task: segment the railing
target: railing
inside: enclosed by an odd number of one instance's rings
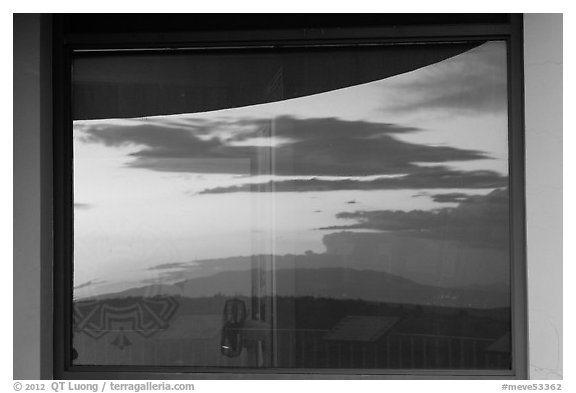
[[[488,351],[487,347],[494,342],[495,338],[487,338],[396,333],[390,333],[373,342],[349,341],[331,341],[323,338],[329,330],[296,330],[286,329],[276,331],[277,348],[262,347],[259,355],[264,361],[258,363],[267,367],[291,368],[370,369],[510,369],[510,353]],[[220,343],[218,335],[204,339],[160,339],[153,337],[146,339],[140,338],[135,335],[128,336],[131,344],[121,348],[113,343],[113,333],[98,340],[91,338],[84,334],[78,334],[74,341],[74,346],[79,353],[78,364],[133,365],[177,365],[231,367],[254,367],[253,351],[250,356],[245,349],[239,357],[231,358],[222,355],[219,347]],[[277,351],[277,356],[272,356],[271,350]],[[272,358],[278,359],[276,364],[272,364]]]
[[[324,334],[320,335],[304,331],[280,332],[289,336],[287,340],[294,348],[294,354],[288,367],[325,368],[361,368],[368,369],[372,368],[395,369],[502,369],[509,368],[509,354],[486,351],[487,347],[495,341],[494,339],[470,337],[391,333],[374,342],[344,341],[329,341],[322,338]],[[283,342],[287,338],[279,338],[279,342]]]

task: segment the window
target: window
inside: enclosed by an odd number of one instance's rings
[[[407,30],[405,36],[385,30],[364,30],[358,26],[313,37],[309,30],[288,29],[288,33],[238,32],[248,40],[219,39],[218,32],[185,32],[183,41],[122,42],[118,34],[112,44],[92,39],[62,47],[63,83],[72,93],[62,95],[61,155],[56,155],[57,225],[58,300],[62,304],[56,338],[62,349],[58,374],[68,378],[90,375],[145,377],[153,373],[187,372],[196,379],[203,371],[228,375],[252,373],[320,375],[333,372],[388,377],[396,375],[522,377],[524,339],[522,285],[523,248],[521,125],[518,121],[517,56],[510,22],[452,33],[445,28]]]

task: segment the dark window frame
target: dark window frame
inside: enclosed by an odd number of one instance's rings
[[[251,30],[248,23],[231,30],[225,20],[233,20],[234,15],[206,15],[200,17],[208,18],[223,29],[170,29],[170,15],[154,16],[155,22],[153,29],[140,19],[139,29],[133,32],[106,30],[106,26],[97,31],[79,29],[83,15],[57,15],[53,17],[53,152],[53,188],[43,198],[52,202],[53,223],[51,236],[53,272],[53,316],[53,378],[60,379],[331,379],[527,379],[528,364],[526,263],[525,214],[525,193],[523,75],[523,15],[511,14],[495,18],[493,23],[486,22],[489,16],[479,17],[479,23],[472,23],[469,13],[462,24],[454,23],[455,17],[441,18],[424,15],[396,15],[397,24],[391,25],[392,15],[382,14],[382,25],[378,25],[378,17],[362,15],[335,15],[291,15],[295,22],[275,29],[269,19],[280,21],[283,15],[268,15],[252,16],[258,29]],[[74,366],[71,359],[72,339],[73,215],[71,81],[72,52],[80,50],[133,50],[137,49],[160,50],[182,48],[204,49],[235,47],[243,48],[296,46],[377,44],[399,42],[430,42],[463,40],[506,40],[508,51],[509,178],[511,202],[510,206],[512,343],[512,369],[503,371],[485,370],[337,370],[229,369],[189,367],[107,366]],[[126,25],[130,25],[130,15],[123,15]],[[105,21],[106,15],[92,17]],[[410,24],[411,19],[424,24]],[[269,22],[257,24],[266,18]]]

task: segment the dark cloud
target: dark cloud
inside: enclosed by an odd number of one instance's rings
[[[367,181],[351,179],[335,180],[328,180],[313,178],[309,179],[283,180],[265,183],[253,183],[227,187],[218,187],[201,191],[200,194],[216,194],[236,192],[300,192],[346,190],[388,190],[411,189],[431,189],[460,188],[479,189],[505,187],[508,182],[508,178],[492,171],[457,171],[442,167],[435,168],[420,168],[421,172],[393,178],[383,178]]]
[[[74,209],[83,210],[92,208],[92,205],[84,203],[74,203]]]
[[[431,196],[432,200],[435,202],[442,203],[446,203],[465,202],[470,197],[466,194],[462,193],[445,193],[443,194],[436,194]]]
[[[491,203],[508,203],[508,193],[493,193],[487,196],[481,195],[473,195],[462,193],[455,192],[457,193],[446,193],[426,195],[429,197],[435,202],[444,203],[484,203],[488,201]]]
[[[433,194],[434,195],[427,194],[421,194],[415,196],[423,196],[430,197],[434,202],[443,203],[458,203],[465,202],[471,200],[472,196],[468,194],[455,192],[456,193],[451,193]]]
[[[325,230],[346,229],[367,229],[389,231],[409,236],[459,241],[483,247],[508,248],[509,208],[508,189],[498,189],[484,196],[471,196],[454,208],[445,208],[428,211],[421,210],[403,211],[391,211],[393,210],[344,212],[337,214],[337,218],[357,221],[353,224],[320,228]]]
[[[443,67],[442,72],[428,72],[421,78],[417,80],[411,80],[397,87],[397,95],[403,98],[400,102],[385,105],[385,110],[402,111],[418,111],[430,109],[436,109],[463,112],[501,112],[507,110],[507,83],[506,48],[504,43],[491,42],[441,63],[438,67]]]
[[[143,146],[143,150],[133,154],[136,157],[186,157],[190,156],[199,157],[206,157],[207,153],[221,144],[218,139],[203,140],[199,136],[205,134],[204,126],[197,125],[191,128],[193,133],[183,128],[178,129],[172,126],[167,126],[156,123],[133,125],[100,125],[86,128],[82,139],[86,142],[99,143],[109,146],[121,146],[134,145]]]
[[[270,120],[246,119],[226,123],[215,121],[212,125],[208,122],[193,124],[186,128],[163,127],[157,123],[133,126],[105,126],[89,127],[85,129],[85,141],[102,143],[109,146],[137,145],[141,149],[132,154],[134,160],[128,166],[159,171],[202,173],[245,174],[258,175],[258,163],[270,153],[270,147],[238,145],[238,143],[253,138],[270,136],[271,131],[285,142],[274,147],[271,152],[274,158],[274,174],[281,176],[359,176],[421,172],[421,168],[415,163],[438,163],[484,159],[490,158],[481,151],[461,149],[446,146],[428,145],[405,142],[396,138],[394,134],[414,132],[418,129],[386,123],[375,123],[360,121],[345,121],[334,118],[304,119],[285,116],[275,119],[273,128]],[[227,139],[222,136],[221,130],[227,130],[226,135],[235,135]],[[207,133],[210,127],[220,132]]]

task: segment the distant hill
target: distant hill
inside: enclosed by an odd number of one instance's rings
[[[333,267],[350,267],[361,270],[375,270],[401,276],[422,284],[446,287],[454,286],[491,285],[506,285],[510,279],[509,273],[510,269],[509,254],[506,250],[488,247],[474,247],[467,243],[448,240],[402,235],[402,232],[394,233],[379,232],[371,233],[361,233],[345,231],[325,235],[322,239],[327,250],[325,255],[332,256],[332,263],[347,264]],[[315,267],[330,267],[330,265],[314,266]]]
[[[479,286],[469,287],[443,288],[419,284],[405,278],[382,272],[370,270],[359,270],[343,268],[329,268],[313,269],[300,268],[296,269],[279,269],[276,273],[276,296],[295,297],[308,296],[339,299],[358,299],[369,301],[469,308],[492,308],[509,306],[509,300],[505,288],[494,286],[485,287]],[[99,299],[134,297],[149,297],[157,295],[170,295],[191,298],[209,297],[219,294],[227,296],[251,296],[253,275],[251,270],[218,272],[210,276],[185,280],[169,285],[150,285],[110,294],[100,295]],[[264,281],[265,285],[262,289],[264,294],[270,295],[271,276],[269,271]]]

